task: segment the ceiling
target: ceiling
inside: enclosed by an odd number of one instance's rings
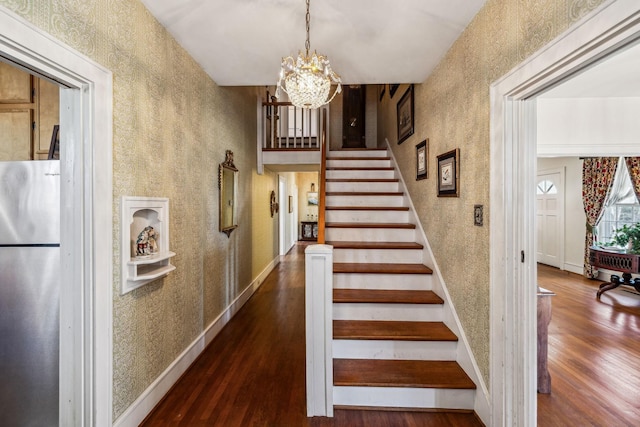
[[[315,0],[311,2],[310,48],[328,57],[335,72],[341,75],[344,84],[420,83],[425,80],[486,1],[482,0]],[[224,86],[271,86],[276,84],[282,57],[297,54],[305,45],[305,21],[306,7],[305,0],[142,0],[146,7],[200,65],[217,84]]]

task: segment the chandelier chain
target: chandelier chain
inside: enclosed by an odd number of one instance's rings
[[[307,6],[306,13],[306,40],[305,44],[306,52],[306,56],[309,57],[310,43],[310,0],[306,0],[306,8]]]

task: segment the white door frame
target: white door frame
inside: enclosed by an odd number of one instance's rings
[[[287,202],[287,180],[284,176],[279,174],[278,177],[278,188],[279,210],[279,255],[284,256],[288,252],[290,239],[288,239],[289,229],[288,224],[289,218]]]
[[[60,426],[112,426],[112,270],[113,264],[112,237],[112,73],[0,5],[0,54],[25,70],[52,79],[69,88],[61,91],[60,126],[64,145],[61,149],[61,284],[60,333]]]
[[[535,101],[529,99],[544,89],[582,69],[622,46],[640,37],[640,4],[635,0],[610,0],[599,7],[491,86],[490,148],[491,152],[490,225],[490,256],[491,328],[490,341],[491,403],[492,407],[491,426],[513,426],[536,427],[536,297],[534,188],[536,172],[536,118]]]
[[[558,189],[558,201],[557,210],[559,219],[558,222],[557,239],[559,240],[558,245],[558,261],[560,270],[564,270],[565,260],[565,207],[566,203],[565,184],[565,178],[566,172],[564,167],[559,168],[555,168],[536,171],[536,186],[539,181],[540,175],[559,174],[559,181],[556,185]],[[537,257],[537,251],[539,243],[536,237],[536,259]]]

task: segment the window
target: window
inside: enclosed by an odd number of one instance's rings
[[[557,189],[553,182],[549,180],[543,180],[538,183],[537,188],[537,195],[550,194],[557,194]]]
[[[617,168],[612,188],[601,220],[597,227],[597,241],[603,243],[610,242],[615,230],[620,228],[624,225],[631,225],[640,222],[640,205],[634,192],[632,183],[625,163],[622,157]]]

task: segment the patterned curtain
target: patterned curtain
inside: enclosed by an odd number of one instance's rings
[[[596,278],[598,273],[596,269],[590,264],[589,253],[589,248],[594,244],[594,229],[601,219],[603,212],[603,208],[613,181],[619,159],[618,157],[605,157],[601,158],[585,158],[583,161],[582,192],[584,209],[586,216],[586,230],[584,262],[584,276],[588,278]]]
[[[627,167],[636,196],[640,203],[640,157],[628,157],[624,160],[626,160]]]

